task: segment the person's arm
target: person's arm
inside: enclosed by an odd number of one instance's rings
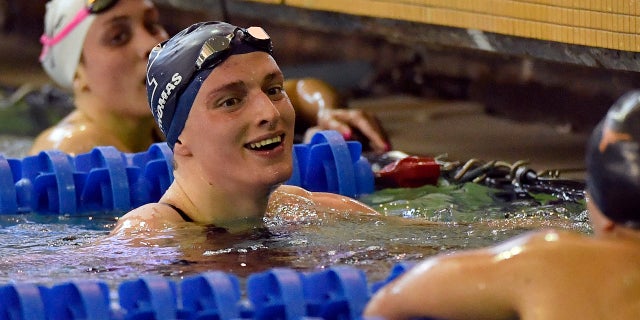
[[[519,268],[516,259],[502,259],[494,248],[435,256],[420,263],[391,283],[379,290],[369,302],[364,313],[365,317],[379,317],[383,319],[407,319],[417,317],[428,317],[440,319],[517,319],[519,284],[513,279],[522,275],[512,273]]]
[[[315,127],[321,130],[335,130],[341,133],[347,140],[355,137],[354,131],[361,133],[368,141],[371,150],[380,153],[391,150],[390,144],[382,127],[377,119],[372,115],[361,110],[343,108],[343,103],[335,89],[322,80],[311,78],[285,80],[284,87],[296,112],[296,127],[307,129]]]

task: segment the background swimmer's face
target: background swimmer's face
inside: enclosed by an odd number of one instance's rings
[[[233,55],[215,68],[204,82],[198,93],[179,139],[180,148],[187,148],[198,161],[208,182],[213,185],[239,192],[247,192],[257,188],[271,187],[288,179],[292,171],[292,151],[295,114],[289,98],[283,90],[284,77],[273,58],[265,52],[253,52],[245,54]]]
[[[103,13],[97,15],[86,36],[78,72],[84,83],[99,105],[107,112],[114,112],[124,116],[139,117],[150,117],[145,87],[146,65],[150,50],[158,43],[169,37],[159,22],[159,13],[150,1],[140,0],[120,0],[114,7]]]

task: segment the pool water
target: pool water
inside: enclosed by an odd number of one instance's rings
[[[488,246],[527,231],[543,227],[553,227],[589,233],[584,200],[564,201],[549,197],[532,196],[505,201],[501,191],[473,183],[457,185],[429,186],[412,189],[388,189],[378,191],[361,199],[379,211],[382,216],[367,216],[337,212],[325,212],[304,216],[294,222],[273,218],[265,218],[265,228],[242,234],[229,234],[189,223],[154,234],[141,232],[128,237],[110,236],[109,232],[115,224],[118,213],[98,213],[91,215],[68,217],[33,214],[0,216],[0,283],[23,282],[54,284],[73,279],[100,279],[115,287],[124,280],[152,274],[178,279],[209,270],[229,272],[243,278],[253,273],[276,267],[287,267],[302,271],[315,271],[335,265],[351,265],[363,270],[370,281],[382,280],[387,276],[391,267],[400,261],[416,261],[438,253]]]
[[[334,265],[349,265],[364,270],[369,281],[378,281],[387,277],[392,266],[401,261],[416,261],[435,254],[491,245],[527,231],[547,227],[566,229],[590,233],[582,190],[572,190],[571,196],[550,192],[528,192],[492,188],[476,183],[450,184],[442,180],[437,187],[428,185],[420,188],[379,190],[360,199],[380,212],[381,216],[366,216],[341,212],[302,213],[291,207],[282,207],[278,213],[300,217],[294,221],[275,218],[265,218],[265,228],[242,234],[228,234],[187,223],[181,226],[152,234],[141,232],[128,237],[113,236],[109,234],[122,212],[99,212],[77,216],[30,214],[0,216],[0,283],[28,282],[49,285],[77,279],[95,279],[104,281],[114,288],[122,281],[148,275],[162,275],[176,280],[205,271],[216,270],[233,273],[243,279],[253,273],[277,267],[287,267],[302,271],[317,271]],[[0,136],[0,149],[6,157],[20,158],[25,156],[32,142],[29,138]]]
[[[26,156],[33,143],[33,138],[26,136],[20,136],[4,134],[0,134],[0,153],[7,158],[22,158]]]

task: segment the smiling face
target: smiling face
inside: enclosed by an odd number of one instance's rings
[[[93,97],[92,101],[98,108],[102,108],[104,112],[113,112],[125,117],[150,117],[145,87],[146,65],[150,50],[158,43],[168,38],[166,31],[159,23],[159,13],[150,1],[140,0],[120,0],[113,8],[97,15],[88,32],[84,44],[81,61],[78,70],[82,83]]]
[[[211,185],[236,192],[249,192],[257,189],[270,188],[287,180],[292,173],[292,153],[294,121],[295,117],[294,110],[287,95],[283,90],[284,77],[276,63],[269,54],[262,52],[253,52],[244,54],[233,55],[215,68],[203,83],[196,97],[182,132],[175,146],[176,162],[184,153],[197,162],[201,171],[200,175]],[[182,168],[178,162],[177,171]]]

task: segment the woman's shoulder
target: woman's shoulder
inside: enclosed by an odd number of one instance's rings
[[[149,203],[132,210],[119,218],[116,227],[112,230],[112,234],[127,231],[149,231],[165,229],[171,226],[184,221],[180,215],[170,206],[160,203]]]
[[[320,209],[325,209],[343,211],[356,212],[370,214],[379,214],[375,210],[355,199],[338,194],[323,192],[311,192],[296,186],[286,185],[282,185],[275,190],[270,202],[274,200],[274,199],[282,201],[283,199],[292,198],[305,199],[310,203]]]
[[[35,139],[29,153],[34,154],[44,150],[59,150],[74,155],[85,153],[90,151],[95,147],[101,145],[113,145],[113,141],[109,140],[109,134],[102,132],[93,124],[75,118],[71,113],[69,116],[53,126],[40,133]]]
[[[292,185],[280,185],[274,190],[274,194],[278,194],[285,195],[287,194],[292,195],[303,196],[308,197],[312,195],[312,193],[300,187]]]
[[[572,231],[557,229],[553,229],[549,228],[529,231],[521,234],[494,246],[494,251],[501,251],[506,249],[515,248],[539,249],[550,252],[550,250],[557,249],[563,249],[572,247],[578,244],[583,244],[591,239],[585,235]]]

